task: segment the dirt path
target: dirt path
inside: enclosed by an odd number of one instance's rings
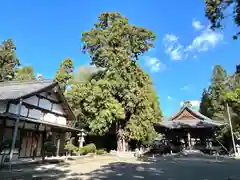
[[[101,156],[94,158],[87,158],[70,161],[60,164],[39,165],[34,167],[29,167],[10,172],[0,172],[0,179],[9,180],[59,180],[130,180],[135,179],[160,180],[240,180],[240,173],[239,169],[240,165],[240,161],[213,161],[189,159],[160,158],[153,160],[149,160],[144,162],[138,161],[134,158],[121,158],[114,156]]]

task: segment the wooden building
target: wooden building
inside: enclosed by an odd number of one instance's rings
[[[213,120],[203,115],[199,112],[191,108],[191,104],[189,102],[185,102],[182,108],[175,114],[171,118],[155,124],[155,130],[160,133],[164,134],[166,139],[170,141],[173,144],[177,146],[182,146],[182,148],[191,149],[211,149],[214,135],[217,129],[225,124],[218,121]]]
[[[41,156],[43,145],[46,141],[51,142],[56,146],[56,156],[61,154],[64,151],[65,137],[68,132],[77,133],[79,129],[72,128],[72,124],[75,119],[74,115],[59,87],[58,83],[52,80],[37,80],[33,81],[22,81],[18,82],[14,81],[0,83],[0,145],[3,145],[7,141],[12,142],[14,138],[14,132],[16,132],[16,143],[12,144],[12,148],[10,147],[1,151],[0,160],[2,161],[3,157],[6,157],[6,154],[13,154],[12,159],[25,158]],[[18,128],[14,129],[17,124]]]

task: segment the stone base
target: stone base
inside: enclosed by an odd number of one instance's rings
[[[236,159],[240,159],[240,155],[237,155],[232,158]]]

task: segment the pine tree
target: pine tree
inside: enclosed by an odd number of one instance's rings
[[[84,42],[83,50],[91,57],[91,64],[98,68],[104,69],[93,76],[89,83],[79,84],[74,85],[68,93],[68,99],[78,117],[86,123],[92,133],[99,135],[103,135],[111,131],[115,131],[117,136],[117,148],[119,151],[123,150],[126,140],[133,139],[139,141],[145,141],[150,140],[156,135],[154,129],[153,124],[159,121],[162,116],[158,98],[154,89],[150,76],[144,72],[138,63],[139,57],[153,47],[155,36],[153,32],[144,28],[129,24],[128,19],[115,12],[103,13],[99,16],[99,20],[90,31],[83,33],[82,41]]]
[[[32,66],[24,66],[20,68],[17,68],[15,72],[15,76],[14,79],[17,80],[34,80],[35,78],[34,74],[34,70]]]
[[[3,42],[0,46],[0,82],[2,81],[6,81],[14,79],[14,75],[16,67],[20,65],[19,60],[16,56],[16,47],[14,43],[11,39],[7,39],[9,40],[3,41]]]
[[[228,89],[227,84],[227,74],[223,67],[219,66],[221,65],[216,65],[213,70],[212,78],[211,80],[211,84],[209,88],[210,100],[211,101],[210,112],[212,112],[212,118],[218,120],[223,120],[226,118],[224,118],[226,113],[224,112],[226,111],[225,106],[225,99],[226,93]]]
[[[213,116],[213,113],[211,111],[212,107],[211,109],[211,104],[209,92],[208,93],[207,89],[204,89],[202,95],[200,106],[200,110],[199,108],[200,113],[210,118],[214,117]]]
[[[69,58],[68,58],[61,62],[61,63],[57,72],[56,73],[56,79],[58,82],[62,90],[65,91],[69,82],[72,78],[72,74],[74,69],[72,60]]]
[[[226,71],[220,65],[216,65],[214,68],[212,73],[211,84],[208,89],[203,91],[202,98],[200,106],[200,112],[210,118],[217,120],[224,120],[225,118],[226,111],[225,106],[226,106],[225,102],[226,98],[226,94],[228,90],[228,79]]]

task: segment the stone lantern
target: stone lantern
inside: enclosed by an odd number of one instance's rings
[[[85,141],[84,137],[87,135],[84,133],[84,129],[82,129],[81,128],[80,133],[78,133],[79,140],[78,138],[79,146],[80,148],[83,147],[83,144]]]

